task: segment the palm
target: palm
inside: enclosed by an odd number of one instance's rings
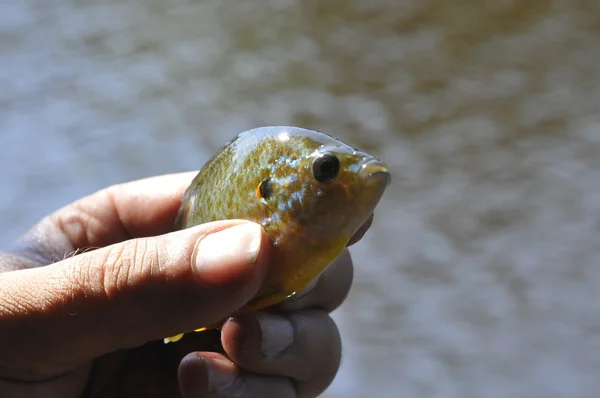
[[[219,332],[206,332],[187,336],[177,344],[165,345],[159,341],[148,343],[138,348],[118,351],[105,355],[88,364],[82,365],[68,374],[43,384],[43,388],[38,390],[39,395],[29,395],[30,398],[44,398],[51,397],[53,392],[61,391],[60,398],[89,398],[93,397],[114,398],[128,398],[134,396],[141,396],[150,398],[175,397],[180,396],[177,373],[179,363],[186,354],[194,350],[211,351],[222,351],[219,341]]]

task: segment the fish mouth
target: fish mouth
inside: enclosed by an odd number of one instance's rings
[[[367,181],[372,181],[374,182],[384,180],[386,187],[391,184],[391,175],[388,168],[386,164],[377,159],[370,159],[361,165],[359,172],[360,176]]]

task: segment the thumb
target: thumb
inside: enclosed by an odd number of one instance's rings
[[[0,350],[3,354],[2,362],[21,374],[50,376],[65,372],[86,361],[111,351],[138,346],[147,342],[216,323],[226,317],[249,301],[259,289],[266,269],[268,239],[259,225],[239,220],[210,223],[158,237],[135,239],[76,256],[45,267],[4,273],[0,276]],[[28,369],[33,362],[37,369]]]

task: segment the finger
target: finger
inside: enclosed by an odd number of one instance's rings
[[[341,340],[337,327],[331,318],[323,310],[305,310],[305,311],[284,315],[278,315],[270,313],[257,313],[230,320],[222,326],[222,339],[224,350],[234,363],[250,372],[278,376],[290,377],[294,380],[298,397],[315,397],[325,390],[333,380],[339,368],[341,357]]]
[[[65,254],[79,248],[107,246],[131,238],[153,236],[173,231],[173,223],[181,202],[182,195],[196,173],[189,172],[149,178],[109,187],[64,207],[44,219],[21,238],[17,250],[21,252],[32,251],[47,262],[64,258]]]
[[[266,397],[289,398],[295,398],[296,394],[293,384],[288,378],[280,377],[261,376],[240,371],[235,364],[222,355],[208,352],[195,352],[186,356],[182,361],[179,367],[179,382],[181,392],[184,398],[223,398],[227,397],[262,398]]]
[[[339,307],[346,298],[351,288],[353,277],[353,264],[351,256],[347,248],[345,249],[338,259],[317,279],[316,283],[297,296],[287,300],[276,308],[290,312],[298,311],[303,309],[312,308],[320,308],[328,311],[332,311]]]
[[[256,293],[264,276],[268,252],[268,240],[260,225],[239,220],[210,223],[158,237],[132,240],[84,254],[44,267],[0,274],[0,351],[8,362],[7,355],[14,355],[14,369],[21,370],[36,360],[18,364],[19,358],[42,357],[52,364],[52,374],[56,374],[56,364],[66,372],[72,365],[118,349],[138,346],[147,342],[216,323],[243,305]],[[11,351],[13,341],[21,341],[31,352],[27,354]]]

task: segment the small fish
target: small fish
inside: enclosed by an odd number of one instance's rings
[[[364,233],[373,211],[391,180],[387,166],[371,155],[361,152],[326,134],[296,127],[277,126],[259,128],[243,132],[219,150],[204,166],[185,193],[175,223],[175,229],[182,229],[213,221],[228,219],[245,219],[261,224],[271,243],[270,267],[262,285],[255,297],[235,314],[252,311],[279,303],[309,286],[341,253],[355,234]],[[165,343],[178,341],[184,333],[165,339]],[[198,332],[215,326],[204,325]]]

